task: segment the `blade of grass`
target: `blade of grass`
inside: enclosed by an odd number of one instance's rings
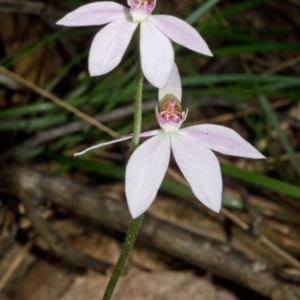
[[[278,192],[300,199],[300,187],[291,184],[280,180],[274,179],[264,175],[256,174],[252,172],[241,169],[237,167],[225,164],[221,164],[221,169],[224,174],[243,181]],[[70,164],[74,167],[78,167],[87,170],[104,175],[110,176],[117,179],[124,179],[125,173],[124,168],[119,166],[102,164],[97,162],[95,162],[80,158],[75,159],[71,157],[61,156],[55,156],[54,159],[63,163]],[[189,189],[185,187],[185,189],[181,189],[181,195],[192,195],[192,193]],[[163,191],[172,192],[167,190]]]
[[[28,55],[35,50],[40,48],[41,47],[58,40],[67,36],[68,37],[84,35],[95,33],[97,29],[93,28],[89,28],[79,29],[75,31],[73,31],[67,28],[61,28],[43,39],[37,42],[35,42],[30,45],[11,54],[0,60],[0,64],[8,68],[15,64],[18,60],[27,55]]]
[[[239,3],[231,5],[227,8],[221,10],[220,12],[216,13],[200,25],[202,27],[210,26],[213,21],[221,19],[222,17],[229,16],[236,13],[243,11],[247,9],[262,5],[268,2],[270,2],[270,0],[252,0],[248,1],[243,1]]]
[[[1,66],[0,67],[0,71],[16,80],[22,84],[33,90],[39,94],[42,95],[55,103],[60,106],[64,108],[90,123],[97,127],[101,130],[105,132],[106,132],[112,136],[116,136],[114,132],[111,129],[104,125],[77,109],[65,102],[37,86],[14,73],[8,70]]]
[[[0,131],[4,131],[21,130],[28,132],[31,132],[36,130],[45,129],[55,125],[61,124],[67,121],[68,119],[67,115],[63,114],[59,114],[61,115],[47,115],[46,117],[38,118],[23,119],[15,121],[6,121],[0,122]]]
[[[240,168],[234,166],[221,163],[221,169],[223,174],[230,176],[234,178],[242,180],[249,183],[254,184],[261,187],[270,189],[270,190],[282,193],[286,195],[294,197],[300,200],[300,187],[291,184],[283,181],[271,178],[267,176],[240,169]]]
[[[296,86],[300,87],[300,76],[287,76],[281,75],[265,76],[261,75],[243,74],[232,74],[212,75],[206,74],[203,75],[186,76],[182,78],[182,83],[187,86],[198,85],[211,84],[234,83],[243,83],[247,84],[260,83],[281,83],[292,84]]]
[[[214,7],[220,0],[208,0],[185,19],[186,22],[190,24],[192,24],[196,22],[199,18]]]
[[[279,122],[278,118],[270,104],[267,98],[263,95],[259,95],[258,99],[261,106],[266,116],[268,124],[275,129],[278,134],[279,139],[284,149],[289,156],[289,158],[300,180],[300,165],[298,159],[297,159],[294,151],[286,135],[282,129]]]
[[[267,42],[264,42],[260,43],[246,45],[232,46],[215,49],[213,51],[214,56],[216,57],[228,55],[235,55],[249,53],[256,53],[273,52],[283,50],[295,50],[299,51],[300,49],[300,43],[293,43],[287,42],[283,43]]]
[[[292,147],[286,135],[282,129],[279,122],[278,118],[270,104],[266,96],[262,94],[259,94],[258,97],[259,102],[262,108],[267,120],[267,123],[276,130],[277,134],[278,132],[279,139],[284,149],[288,155],[291,162],[300,180],[300,165]],[[242,60],[242,64],[246,72],[246,73],[251,75],[251,70],[245,61]],[[254,85],[254,89],[258,88],[256,87],[258,86]]]

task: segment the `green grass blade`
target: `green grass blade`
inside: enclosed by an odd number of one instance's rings
[[[243,170],[237,167],[225,164],[221,164],[221,169],[224,174],[243,181],[278,192],[300,199],[300,187],[290,184],[286,182],[271,178],[267,176],[253,173],[249,171]],[[72,167],[77,167],[97,173],[108,176],[118,179],[124,179],[125,173],[124,168],[119,166],[102,164],[91,161],[81,158],[75,158],[63,156],[57,156],[53,158]],[[180,189],[180,195],[192,196],[192,192],[186,187]],[[166,180],[167,184],[163,185],[165,191],[171,192],[172,188],[175,188],[174,184],[170,189],[170,184]],[[178,192],[178,186],[183,186],[176,183]]]
[[[208,26],[214,21],[222,18],[223,17],[231,15],[256,6],[262,5],[271,0],[251,0],[249,1],[243,1],[237,4],[231,5],[227,8],[226,8],[215,14],[205,22],[202,24],[200,25],[203,26]]]
[[[185,20],[187,23],[192,24],[196,22],[199,18],[211,9],[219,2],[221,1],[219,0],[208,0],[191,14]]]
[[[221,169],[224,174],[232,177],[261,187],[270,189],[270,190],[278,192],[300,199],[300,187],[291,184],[283,181],[271,178],[267,176],[253,173],[249,171],[243,170],[237,167],[225,164],[221,164]]]
[[[283,50],[295,50],[300,51],[300,43],[295,43],[287,42],[283,43],[267,42],[261,42],[259,43],[242,45],[236,46],[231,46],[215,49],[213,51],[214,56],[219,57],[217,56],[234,55],[249,53],[256,53],[273,52]]]
[[[288,155],[291,162],[300,180],[300,164],[288,139],[281,127],[277,116],[270,105],[270,104],[267,98],[263,95],[259,95],[258,99],[261,106],[267,118],[267,120],[268,124],[274,128],[278,134],[279,139],[284,149]]]

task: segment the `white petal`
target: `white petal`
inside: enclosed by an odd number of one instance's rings
[[[169,163],[170,157],[170,137],[162,133],[155,136],[145,142],[135,150],[130,159],[126,168],[125,189],[130,212],[133,218],[135,218],[144,213],[151,204],[156,196],[158,189],[161,184]]]
[[[61,19],[56,23],[57,25],[72,26],[86,26],[101,25],[120,19],[124,19],[130,16],[129,9],[118,3],[105,1],[106,2],[97,2],[81,6],[77,9],[69,13]]]
[[[159,101],[163,99],[167,94],[172,94],[180,101],[181,101],[182,95],[182,90],[180,76],[178,70],[178,69],[175,63],[173,63],[173,64],[169,78],[165,86],[164,87],[159,89]]]
[[[107,142],[99,144],[93,146],[88,148],[85,150],[81,152],[75,153],[74,156],[78,156],[84,154],[89,151],[95,149],[111,144],[127,140],[132,138],[133,134],[129,134],[116,139],[109,142]],[[142,133],[140,133],[140,137],[149,137],[155,135],[156,135],[162,131],[160,130],[152,130],[154,131],[149,131]]]
[[[175,159],[179,167],[186,179],[189,183],[196,197],[206,206],[216,212],[219,212],[221,207],[222,181],[221,173],[219,163],[216,157],[212,151],[196,142],[178,134],[173,134],[171,137],[171,145]]]
[[[89,71],[91,76],[96,76],[104,74],[109,72],[115,68],[120,62],[138,24],[127,20],[123,19],[121,20],[115,21],[105,26],[95,37],[92,43],[89,56]]]
[[[175,42],[187,48],[200,53],[210,56],[213,56],[209,48],[204,40],[200,35],[194,28],[184,21],[178,18],[172,16],[162,15],[152,15],[154,16],[149,16],[149,20],[154,24],[168,37]]]
[[[249,143],[241,137],[238,133],[231,129],[220,125],[203,124],[189,127],[180,130],[179,133],[190,139],[192,139],[205,146],[215,151],[219,152],[223,154],[235,156],[245,157],[257,159],[261,159],[266,158]]]
[[[152,23],[146,20],[141,23],[140,41],[141,61],[142,69],[145,76],[150,83],[156,87],[161,88],[165,86],[168,80],[172,67],[174,60],[174,51],[171,43],[169,39],[156,28]]]

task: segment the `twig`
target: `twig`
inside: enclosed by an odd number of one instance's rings
[[[300,273],[298,270],[287,268],[276,268],[278,267],[274,268],[274,272],[276,275],[277,276],[285,280],[293,282],[300,284]]]
[[[34,242],[34,239],[31,239],[21,248],[14,260],[10,265],[8,269],[3,276],[0,282],[0,291],[4,288],[6,284],[9,280],[12,275],[15,271],[20,265],[26,256],[28,252],[32,246]]]
[[[257,237],[263,244],[286,260],[299,270],[300,270],[300,262],[298,261],[290,255],[275,244],[265,236],[260,233],[260,227],[263,220],[262,218],[254,208],[250,202],[248,193],[244,187],[240,187],[242,199],[246,209],[248,212],[251,219],[251,225],[250,227],[249,225],[247,230],[251,231],[253,235]]]
[[[247,211],[251,219],[251,225],[250,229],[252,233],[255,237],[259,237],[261,236],[260,231],[260,227],[263,220],[261,215],[255,210],[250,201],[248,193],[245,187],[241,186],[240,189],[242,200]]]
[[[223,206],[221,209],[221,213],[223,214],[229,219],[240,227],[244,230],[246,230],[246,231],[250,229],[249,225],[240,219],[235,215],[225,208]]]
[[[260,234],[259,239],[259,240],[270,249],[282,257],[287,261],[297,268],[299,271],[300,269],[300,262],[276,245],[266,237]],[[243,229],[248,231],[250,230],[250,226],[246,223],[234,215],[222,206],[221,212],[225,215],[232,221],[236,224]],[[189,186],[187,182],[181,175],[177,174],[174,177],[174,171],[170,172],[170,168],[167,173],[174,178],[174,179],[187,186]]]
[[[18,75],[8,70],[2,66],[0,66],[0,72],[12,78],[23,85],[55,103],[60,106],[73,113],[82,119],[93,125],[103,131],[109,134],[114,137],[117,137],[116,133],[112,130],[106,126],[74,107],[67,103],[57,97],[25,79]]]
[[[300,55],[289,60],[279,64],[273,67],[268,70],[265,71],[261,74],[266,75],[271,75],[280,71],[284,70],[286,68],[293,66],[298,63],[300,62]]]
[[[12,90],[17,91],[22,89],[20,88],[23,88],[18,82],[14,80],[10,77],[4,74],[0,74],[0,84],[5,87]]]
[[[260,262],[248,258],[243,254],[224,243],[191,232],[178,226],[156,218],[146,213],[145,218],[138,237],[146,243],[169,254],[184,260],[240,284],[274,300],[299,299],[300,289],[299,285],[287,284],[284,280],[275,278],[271,268]],[[23,199],[30,193],[37,199],[47,200],[64,208],[69,211],[81,216],[95,220],[104,226],[124,233],[131,221],[127,204],[112,199],[103,195],[97,190],[65,177],[44,172],[28,166],[13,165],[3,168],[0,184],[9,192],[15,194]]]
[[[299,270],[300,270],[300,264],[298,260],[297,260],[286,252],[276,245],[266,237],[262,235],[259,238],[260,241],[269,248],[273,250],[273,251],[281,256],[287,261]]]
[[[221,213],[223,213],[227,218],[231,220],[245,230],[249,230],[249,225],[247,224],[229,211],[223,207],[221,209]],[[168,174],[174,179],[178,182],[188,187],[190,187],[189,186],[186,180],[179,174],[170,168],[168,168],[167,173]]]

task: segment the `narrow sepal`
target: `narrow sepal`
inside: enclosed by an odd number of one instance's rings
[[[130,139],[132,138],[133,134],[129,134],[113,140],[108,142],[98,144],[88,148],[83,151],[74,154],[74,156],[84,155],[82,154],[84,154],[91,150],[99,148],[107,145],[112,144]],[[156,135],[162,131],[160,130],[152,130],[154,131],[149,131],[141,133],[140,132],[140,137],[148,137]]]
[[[132,133],[131,135],[127,135],[116,139],[111,141],[98,144],[90,147],[80,152],[74,154],[74,156],[77,156],[82,155],[86,153],[91,150],[92,150],[108,145],[123,141],[130,139],[132,137]]]

